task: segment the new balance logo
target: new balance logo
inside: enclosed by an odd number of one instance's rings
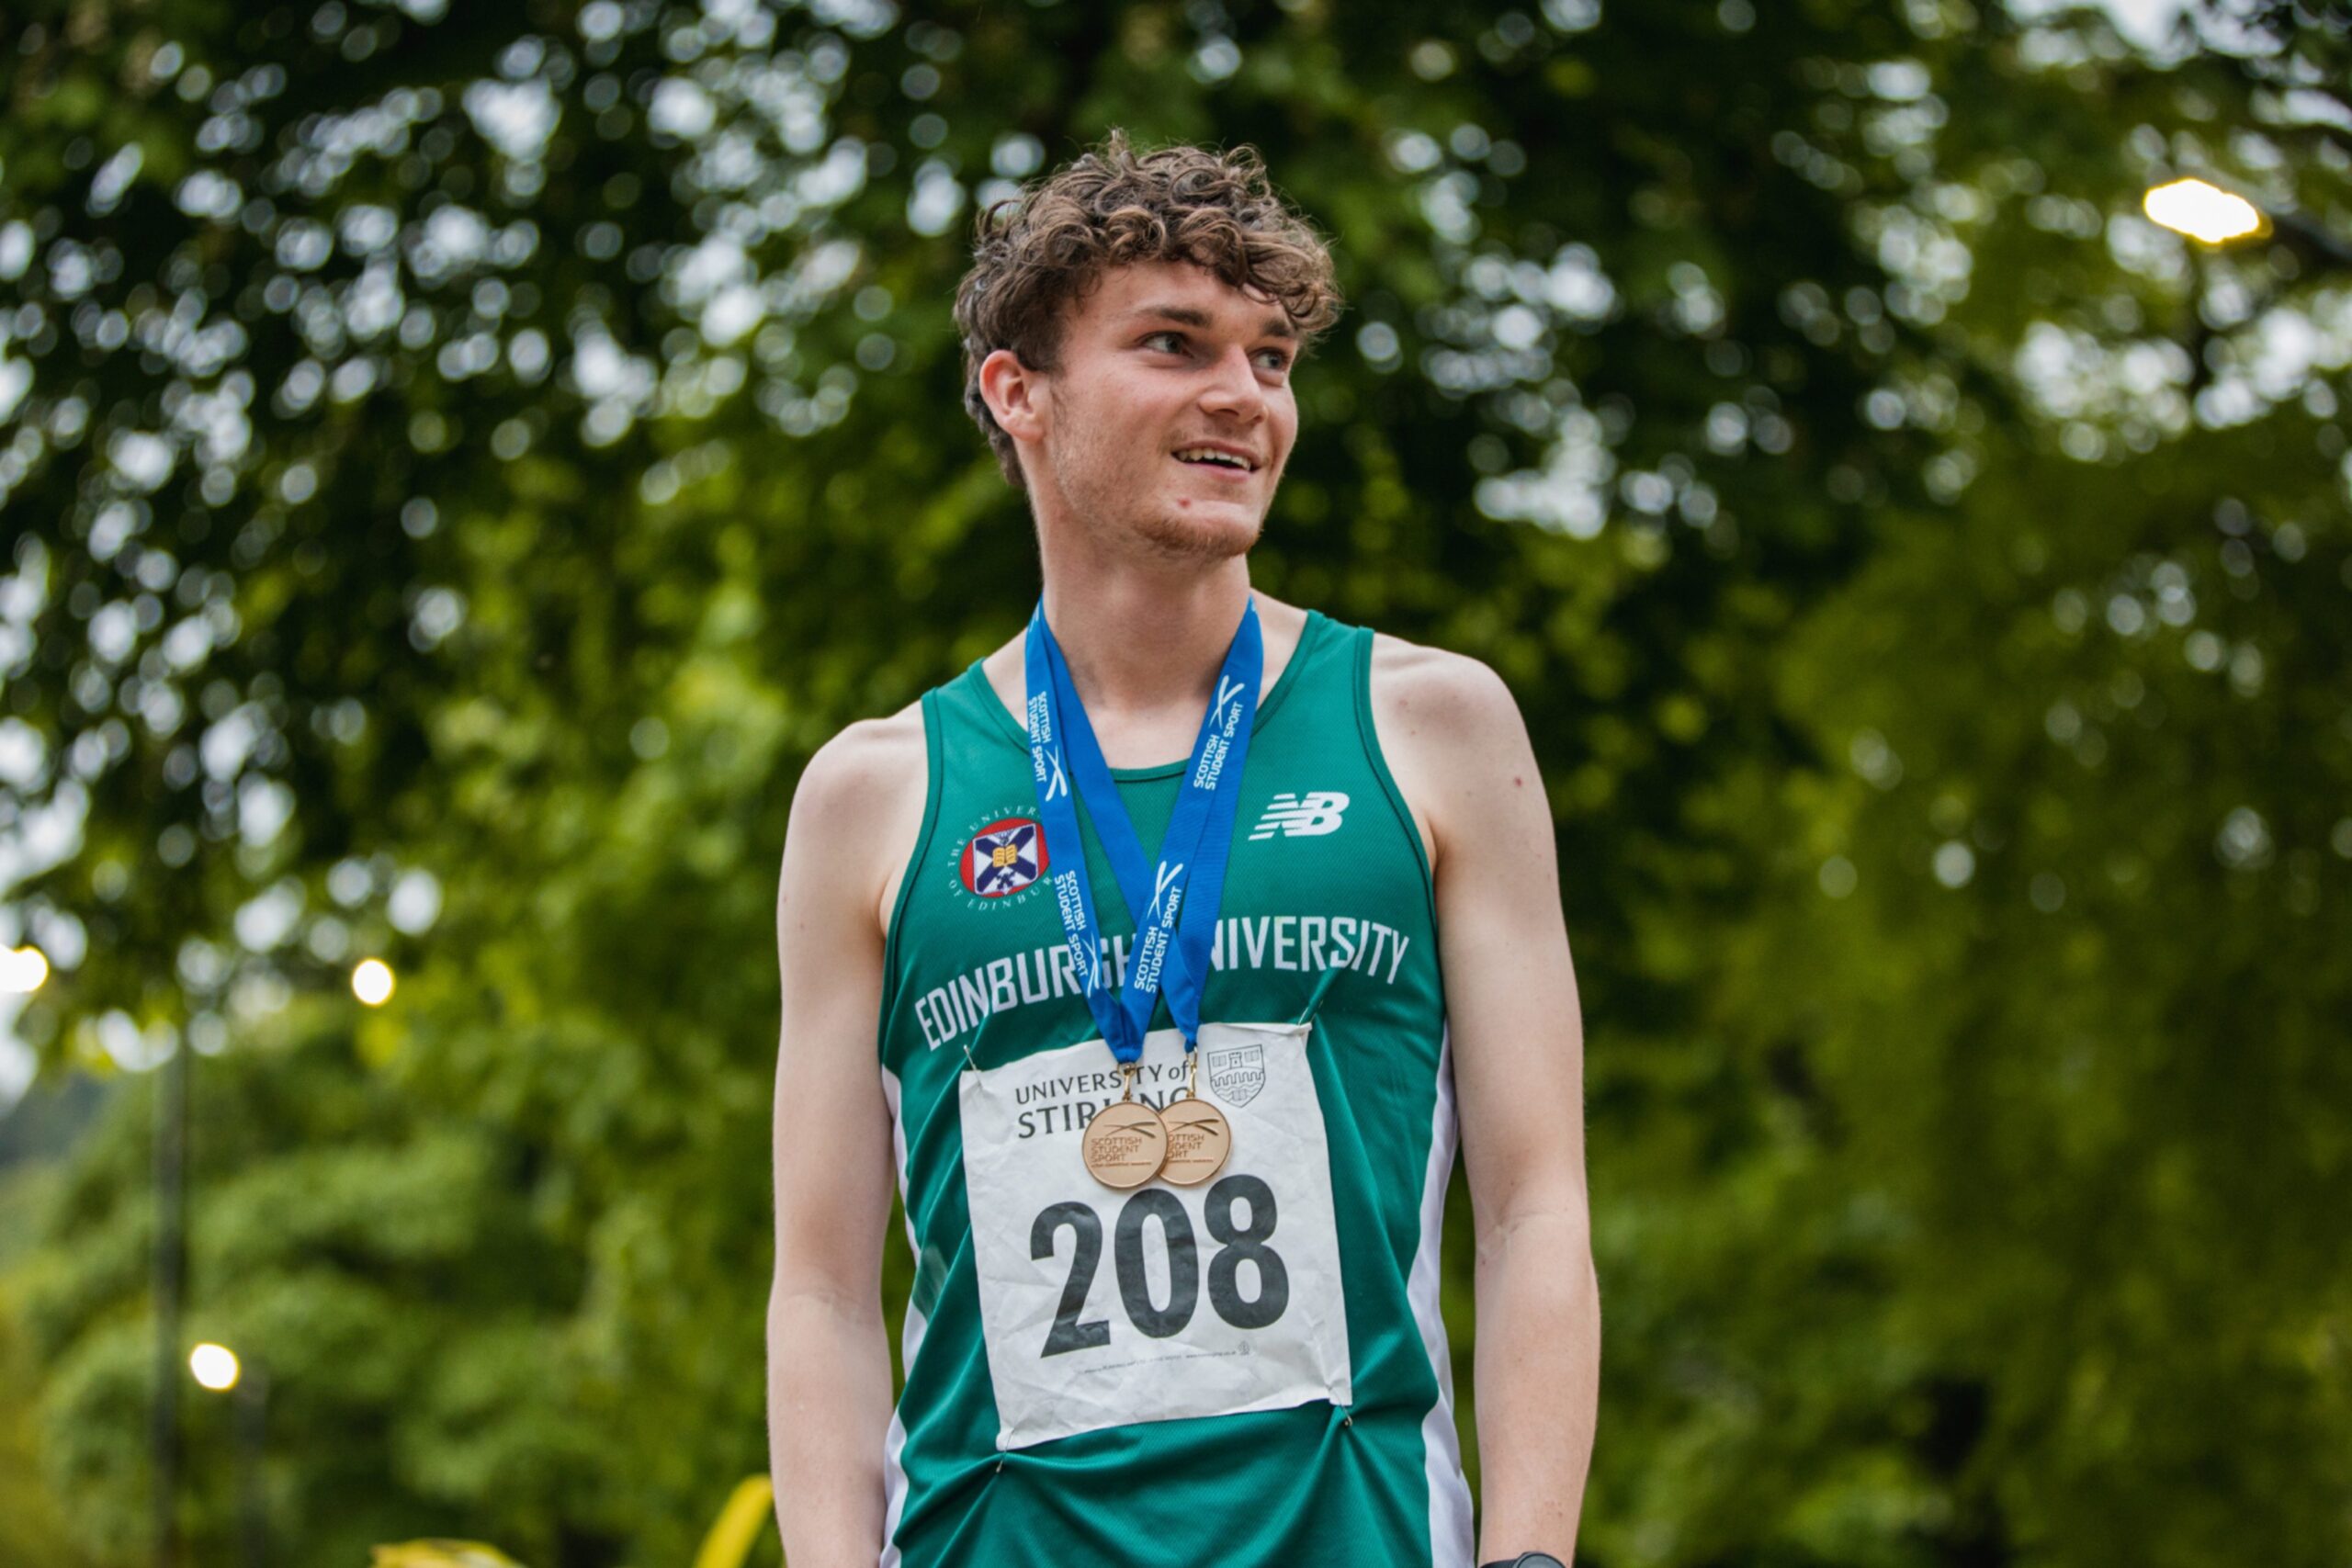
[[[1250,834],[1250,841],[1259,841],[1280,834],[1293,837],[1327,835],[1337,831],[1351,798],[1342,792],[1320,791],[1301,795],[1287,791],[1276,795]]]

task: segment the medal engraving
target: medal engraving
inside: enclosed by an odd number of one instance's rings
[[[1210,1179],[1222,1168],[1231,1150],[1232,1135],[1227,1119],[1215,1104],[1193,1095],[1173,1100],[1160,1114],[1166,1128],[1167,1156],[1158,1175],[1173,1185],[1193,1186]]]
[[[1091,1118],[1081,1137],[1081,1156],[1090,1173],[1105,1185],[1120,1190],[1142,1186],[1160,1171],[1169,1145],[1168,1131],[1159,1114],[1148,1104],[1131,1100],[1114,1102]]]

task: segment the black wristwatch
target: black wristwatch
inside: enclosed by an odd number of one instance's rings
[[[1540,1551],[1528,1551],[1513,1559],[1502,1560],[1481,1565],[1481,1568],[1566,1568],[1566,1564],[1553,1555]]]

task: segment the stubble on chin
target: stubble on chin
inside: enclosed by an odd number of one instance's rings
[[[1245,523],[1227,514],[1215,519],[1188,515],[1171,501],[1157,495],[1138,496],[1135,483],[1120,484],[1115,463],[1107,453],[1086,452],[1080,464],[1057,465],[1059,486],[1081,527],[1102,547],[1114,551],[1139,551],[1152,560],[1170,565],[1209,565],[1245,554],[1255,545],[1262,529],[1262,516]]]
[[[1155,554],[1174,563],[1211,564],[1242,555],[1254,546],[1262,529],[1262,519],[1246,524],[1231,520],[1213,521],[1147,509],[1130,524],[1133,535]]]

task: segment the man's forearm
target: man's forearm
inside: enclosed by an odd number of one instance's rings
[[[1480,1238],[1476,1280],[1475,1375],[1483,1509],[1479,1560],[1483,1562],[1540,1550],[1569,1562],[1575,1547],[1597,1416],[1600,1336],[1600,1305],[1586,1214],[1581,1203],[1517,1217]]]
[[[794,1292],[780,1289],[772,1297],[768,1318],[768,1416],[772,1477],[786,1559],[797,1568],[871,1568],[882,1550],[884,1517],[883,1457],[891,1404],[891,1368],[879,1305],[858,1308],[821,1292]]]

